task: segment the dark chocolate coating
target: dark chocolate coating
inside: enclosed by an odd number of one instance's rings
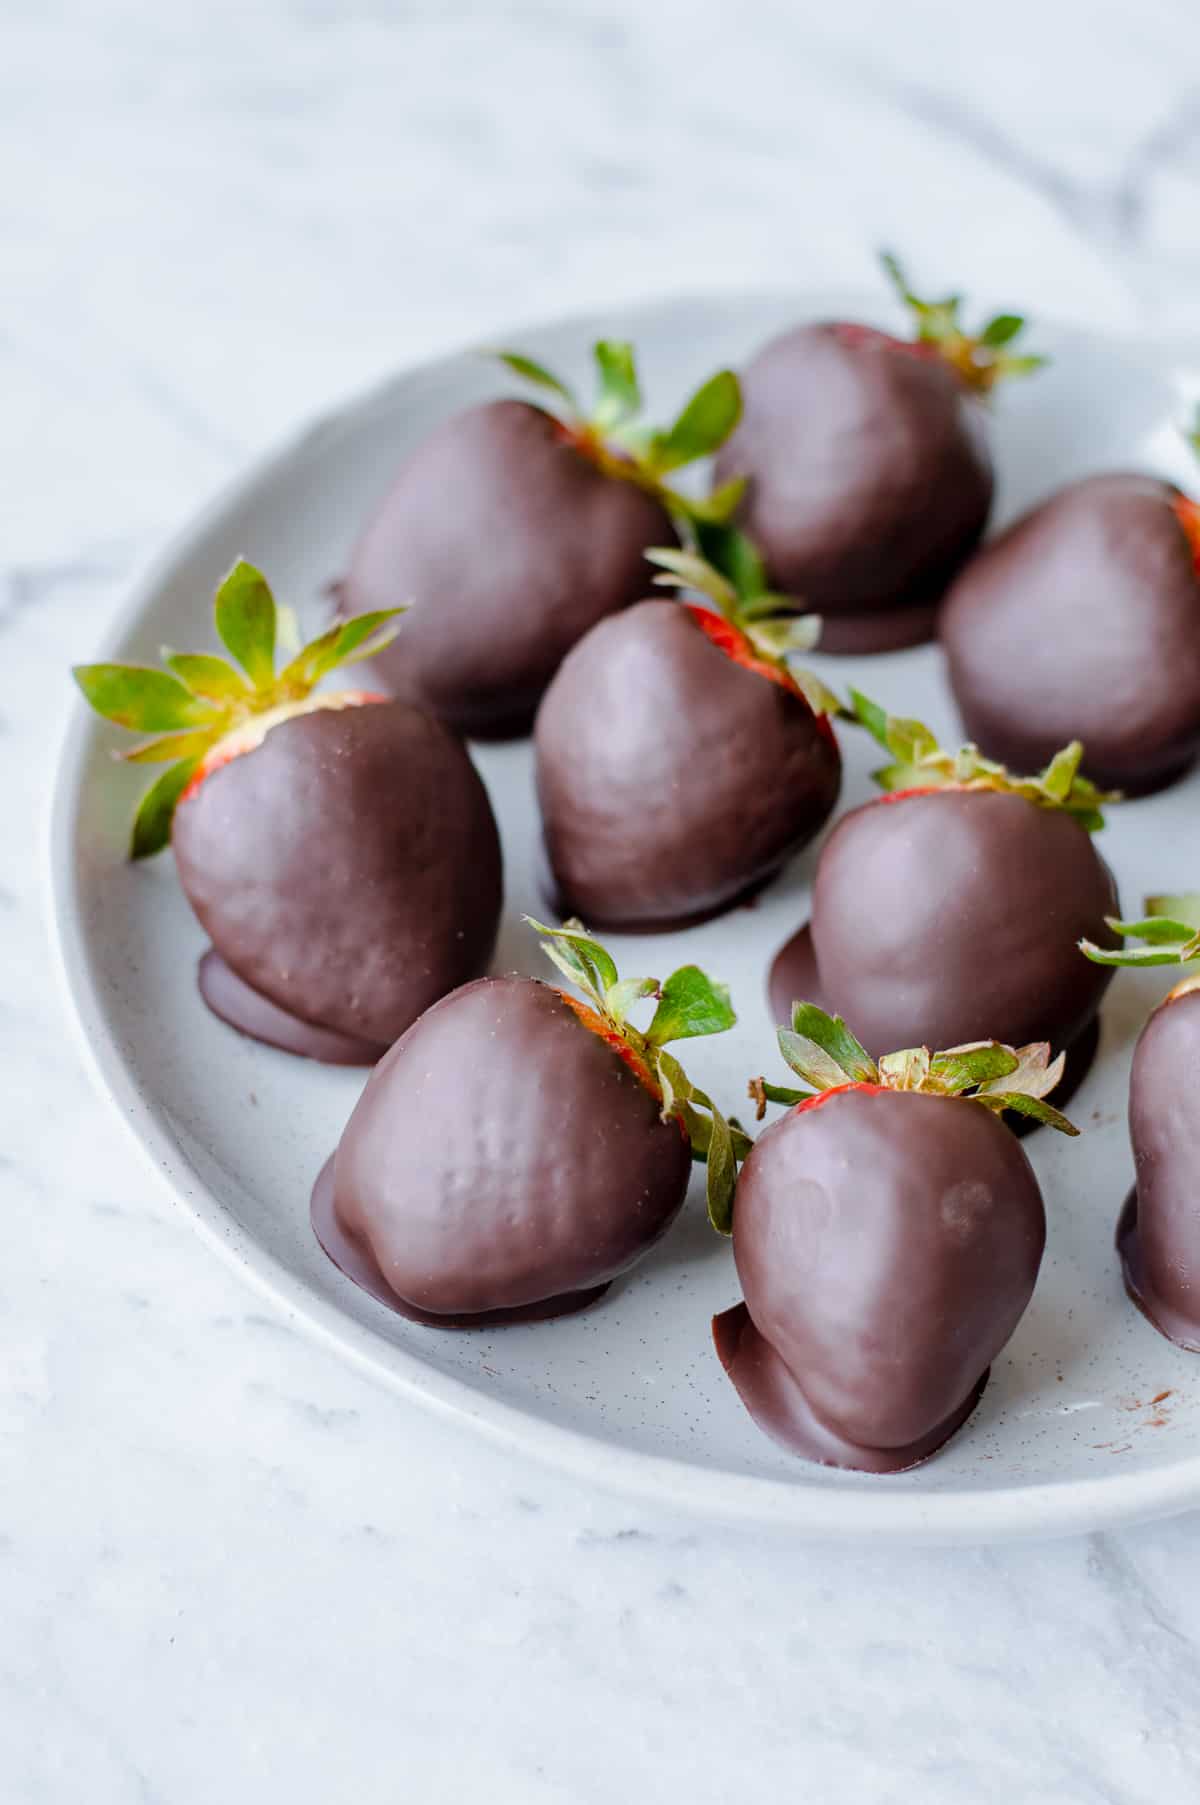
[[[1021,770],[1039,770],[1065,742],[1083,740],[1087,773],[1102,785],[1140,791],[1160,786],[1179,774],[1200,751],[1200,582],[1187,536],[1172,507],[1179,494],[1169,483],[1134,474],[1105,474],[1070,485],[1028,513],[983,548],[957,578],[939,622],[951,682],[968,734],[986,754]]]
[[[572,1295],[600,1287],[633,1264],[667,1230],[683,1203],[690,1171],[691,1152],[677,1121],[662,1122],[659,1103],[611,1047],[583,1024],[558,992],[534,979],[513,977],[480,979],[443,999],[401,1038],[374,1071],[338,1145],[334,1178],[336,1216],[343,1232],[369,1247],[381,1275],[403,1305],[444,1318],[523,1308],[554,1298],[570,1309]]]
[[[1000,792],[943,790],[874,801],[842,817],[821,850],[813,890],[811,945],[824,1006],[841,1013],[874,1057],[916,1044],[938,1049],[988,1037],[1016,1046],[1043,1040],[1062,1051],[1091,1025],[1113,972],[1080,956],[1076,942],[1086,937],[1105,947],[1118,944],[1104,918],[1120,914],[1115,882],[1085,829],[1067,814]],[[815,999],[789,994],[800,977],[793,942],[781,951],[772,973],[771,1001],[777,1020],[787,1022],[792,1001]]]
[[[687,609],[672,601],[648,600],[598,625],[568,656],[542,702],[535,728],[536,776],[546,847],[562,910],[598,927],[643,927],[709,916],[767,878],[820,828],[836,802],[842,769],[835,740],[801,696],[735,662],[708,639]]]
[[[486,791],[461,742],[438,721],[405,703],[384,702],[339,709],[317,709],[272,727],[259,747],[216,769],[176,811],[172,839],[182,886],[221,958],[245,983],[285,1011],[350,1039],[389,1045],[433,1002],[486,967],[494,944],[502,898],[500,843]]]
[[[888,649],[932,635],[933,607],[984,529],[992,500],[993,476],[981,409],[943,359],[918,355],[881,335],[846,343],[833,323],[799,327],[765,345],[744,372],[742,423],[716,457],[715,482],[743,474],[750,479],[739,517],[766,557],[775,587],[798,595],[825,618],[823,650],[857,652]],[[872,618],[902,611],[901,622]]]
[[[989,1110],[963,1099],[850,1089],[786,1116],[763,1132],[741,1171],[734,1215],[734,1251],[749,1323],[717,1324],[718,1346],[749,1411],[768,1433],[811,1459],[878,1472],[898,1471],[925,1458],[959,1425],[979,1394],[989,1365],[1008,1341],[1032,1295],[1045,1241],[1045,1215],[1036,1176],[1018,1142]]]
[[[663,507],[633,484],[604,474],[565,441],[556,422],[541,409],[511,398],[471,408],[448,420],[410,454],[354,548],[341,599],[349,614],[406,605],[402,631],[373,665],[392,693],[417,701],[463,731],[500,736],[528,732],[540,696],[569,648],[602,617],[634,602],[647,587],[646,547],[677,542]]]
[[[1123,1212],[1117,1242],[1128,1292],[1150,1321],[1170,1340],[1200,1353],[1200,1095],[1195,1078],[1200,1067],[1200,988],[1167,998],[1149,1018],[1136,1045],[1131,1076],[1129,1118],[1137,1185]]]

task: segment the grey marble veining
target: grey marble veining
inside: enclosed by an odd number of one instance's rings
[[[525,319],[683,288],[872,281],[871,248],[893,241],[931,284],[954,280],[989,301],[1173,334],[1200,330],[1200,57],[1186,0],[966,8],[959,4],[616,3],[163,5],[9,0],[0,19],[0,651],[0,946],[0,1192],[7,1231],[0,1297],[0,1796],[16,1805],[175,1805],[490,1797],[500,1805],[606,1805],[645,1789],[668,1801],[845,1797],[891,1805],[1184,1805],[1200,1787],[1200,1539],[1195,1518],[1048,1546],[910,1554],[756,1540],[627,1506],[473,1441],[374,1387],[212,1260],[86,1081],[51,985],[40,888],[46,790],[68,697],[65,663],[90,651],[134,572],[193,507],[268,441],[398,363]]]

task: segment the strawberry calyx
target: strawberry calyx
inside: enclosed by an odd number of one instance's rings
[[[662,982],[655,978],[621,979],[611,955],[575,919],[555,928],[526,916],[525,920],[542,939],[544,953],[584,996],[582,1001],[562,990],[558,992],[584,1027],[599,1036],[623,1061],[659,1104],[662,1121],[676,1119],[689,1143],[694,1159],[706,1165],[708,1210],[715,1227],[729,1219],[737,1166],[753,1144],[735,1119],[726,1119],[712,1099],[688,1078],[681,1064],[665,1049],[670,1042],[724,1032],[737,1022],[726,987],[712,980],[695,965],[683,966]],[[657,1004],[649,1024],[641,1029],[629,1020],[629,1011],[646,998]]]
[[[890,755],[892,762],[871,774],[892,800],[937,789],[984,790],[1017,795],[1039,807],[1060,810],[1071,815],[1090,833],[1104,828],[1102,804],[1120,800],[1120,792],[1104,792],[1079,773],[1085,748],[1078,740],[1061,749],[1039,775],[1028,777],[1013,776],[1004,766],[982,756],[970,742],[953,751],[942,748],[929,728],[917,720],[893,716],[857,689],[850,688],[848,717],[859,722]]]
[[[589,413],[570,386],[544,366],[520,352],[501,350],[494,353],[509,370],[541,389],[552,411],[558,438],[608,476],[634,484],[658,500],[669,514],[687,520],[727,521],[742,495],[746,483],[739,477],[701,500],[686,496],[667,480],[674,472],[717,451],[736,427],[742,411],[741,385],[732,369],[720,370],[694,392],[668,427],[652,428],[642,422],[643,398],[633,345],[626,340],[597,340],[592,347],[596,378],[596,399]]]
[[[736,663],[800,696],[828,731],[828,717],[845,712],[838,698],[813,672],[788,665],[789,655],[814,648],[821,634],[821,617],[803,612],[803,603],[797,598],[773,592],[768,587],[764,563],[749,536],[731,524],[691,523],[691,548],[650,548],[644,556],[660,569],[655,584],[705,595],[717,611],[685,603],[694,621],[716,647]]]
[[[1032,374],[1047,363],[1047,357],[1015,352],[1010,348],[1026,327],[1025,316],[1009,313],[996,314],[976,333],[966,332],[960,318],[962,297],[956,294],[934,302],[920,298],[912,290],[897,258],[889,251],[880,252],[880,262],[898,296],[913,317],[917,337],[908,345],[914,355],[940,358],[952,368],[965,387],[979,395],[988,395],[1000,380]],[[843,327],[840,334],[857,334],[860,344],[890,337],[869,328]]]
[[[936,1052],[924,1047],[908,1048],[874,1060],[839,1016],[831,1016],[811,1002],[794,1002],[790,1025],[778,1029],[778,1045],[785,1062],[807,1085],[805,1092],[772,1084],[760,1077],[752,1080],[748,1089],[760,1121],[770,1101],[801,1111],[813,1108],[832,1095],[849,1090],[912,1092],[974,1101],[998,1115],[1010,1109],[1074,1137],[1079,1131],[1044,1099],[1063,1077],[1065,1054],[1052,1059],[1049,1043],[1032,1043],[1017,1049],[995,1041],[979,1041]]]
[[[259,744],[271,727],[313,707],[344,707],[383,699],[370,692],[335,693],[310,700],[318,683],[331,671],[372,657],[394,638],[399,608],[363,614],[337,623],[276,667],[276,646],[283,641],[290,651],[299,639],[290,610],[279,607],[261,571],[240,559],[217,588],[214,604],[215,631],[232,659],[209,653],[162,652],[165,669],[133,664],[99,663],[73,666],[73,677],[95,712],[127,730],[153,735],[117,756],[128,762],[169,766],[140,800],[133,823],[130,856],[140,860],[168,845],[175,809],[213,769]]]
[[[1102,947],[1086,939],[1078,942],[1079,950],[1094,963],[1114,967],[1187,965],[1200,960],[1200,892],[1149,896],[1144,900],[1144,917],[1134,920],[1106,919],[1106,925],[1125,941],[1141,941],[1141,945],[1126,945],[1116,948]],[[1194,987],[1200,978],[1191,977],[1183,981],[1172,995]]]

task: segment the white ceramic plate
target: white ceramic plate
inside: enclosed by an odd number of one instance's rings
[[[811,1466],[784,1454],[754,1428],[720,1369],[710,1341],[709,1318],[739,1296],[729,1245],[708,1230],[698,1182],[679,1225],[648,1261],[594,1309],[555,1323],[458,1333],[417,1328],[358,1291],[320,1253],[309,1228],[309,1188],[348,1115],[364,1076],[309,1064],[244,1040],[210,1017],[196,995],[193,969],[204,942],[166,858],[136,869],[124,859],[131,806],[143,778],[109,760],[115,735],[79,706],[63,752],[52,832],[53,906],[65,979],[94,1068],[143,1147],[211,1244],[342,1351],[402,1391],[596,1483],[713,1515],[837,1536],[960,1541],[1063,1532],[1176,1511],[1200,1502],[1200,1361],[1169,1346],[1125,1301],[1112,1248],[1113,1225],[1132,1173],[1123,1115],[1130,1053],[1139,1026],[1170,974],[1119,974],[1104,1009],[1102,1055],[1071,1111],[1086,1133],[1074,1143],[1043,1130],[1027,1143],[1047,1198],[1050,1242],[1035,1298],[968,1425],[935,1460],[909,1474],[881,1479]],[[133,597],[96,657],[154,660],[161,645],[208,644],[213,585],[238,553],[263,566],[279,594],[317,619],[320,595],[401,456],[447,413],[513,386],[472,352],[408,372],[312,428],[239,481],[179,537]],[[1200,363],[1172,362],[1111,338],[1044,324],[1035,335],[1052,368],[998,397],[993,424],[1001,521],[1068,478],[1105,467],[1133,465],[1195,480],[1176,426],[1200,391]],[[512,333],[508,341],[587,385],[589,342],[603,333],[635,338],[655,418],[719,364],[742,362],[767,335],[802,317],[891,318],[879,297],[829,294],[683,301]],[[750,1073],[778,1068],[763,986],[770,955],[806,916],[811,850],[752,906],[681,936],[611,939],[624,973],[660,975],[690,959],[731,983],[741,1021],[731,1034],[688,1050],[694,1076],[734,1108]],[[1200,776],[1164,795],[1114,811],[1102,844],[1131,907],[1146,888],[1194,888]],[[476,748],[505,839],[507,897],[496,969],[547,972],[520,915],[538,912],[530,747]],[[936,650],[926,648],[881,659],[813,661],[837,685],[853,679],[891,707],[956,732]],[[870,749],[847,734],[843,810],[869,796]]]

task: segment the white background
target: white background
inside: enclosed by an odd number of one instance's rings
[[[645,1792],[668,1802],[846,1798],[869,1805],[1184,1805],[1200,1787],[1200,1539],[1194,1519],[1056,1545],[915,1554],[763,1542],[623,1505],[469,1441],[371,1385],[262,1303],[201,1246],[84,1078],[49,979],[40,889],[45,797],[73,657],[87,656],[153,548],[252,453],[351,390],[424,353],[558,312],[688,288],[873,283],[872,247],[892,241],[927,285],[962,284],[985,305],[1019,305],[1162,336],[1200,329],[1200,46],[1188,0],[964,6],[962,0],[540,4],[119,0],[5,0],[0,9],[0,940],[0,1798],[15,1805],[204,1805],[247,1802],[604,1805]]]

